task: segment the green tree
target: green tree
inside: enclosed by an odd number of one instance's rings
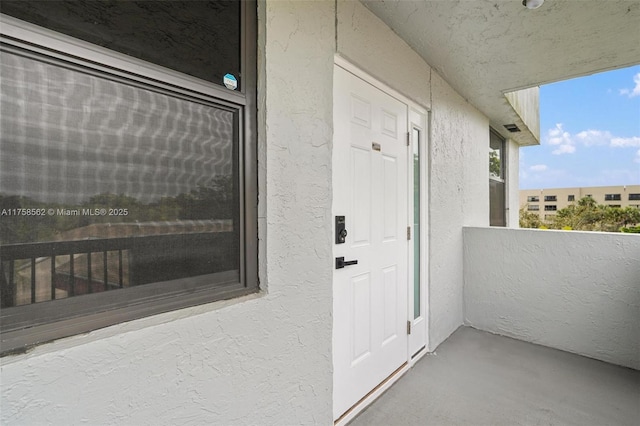
[[[615,230],[619,230],[621,227],[625,227],[628,225],[634,225],[640,223],[640,210],[636,208],[632,207],[618,208],[610,208],[606,212],[606,217],[607,221]]]
[[[623,208],[602,205],[598,205],[594,199],[590,197],[582,197],[578,202],[558,211],[550,225],[553,229],[560,229],[568,227],[575,230],[614,232],[618,232],[624,227],[628,225],[640,223],[640,210],[631,207]]]
[[[540,228],[543,224],[538,214],[527,211],[527,206],[523,206],[519,211],[519,224],[520,228]]]
[[[493,150],[491,150],[489,154],[489,166],[490,176],[496,177],[500,177],[501,175],[501,162],[500,157],[497,151]]]

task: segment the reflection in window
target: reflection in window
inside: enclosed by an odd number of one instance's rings
[[[45,256],[38,252],[43,246],[29,244],[19,247],[24,251],[35,250],[26,259],[2,263],[3,288],[12,290],[3,293],[2,302],[5,307],[97,292],[162,281],[223,272],[239,278],[240,259],[239,236],[239,192],[238,188],[237,111],[210,103],[193,101],[150,89],[128,85],[94,73],[90,74],[9,52],[2,52],[0,59],[1,72],[0,209],[6,212],[1,219],[0,238],[5,254],[17,243],[68,242],[57,246],[56,256]]]
[[[506,201],[504,173],[504,162],[505,140],[493,131],[490,131],[489,171],[490,177],[489,181],[490,201],[490,226],[506,226]]]
[[[502,163],[503,157],[502,153],[504,148],[504,141],[499,137],[492,132],[490,140],[489,163],[489,167],[490,177],[499,179],[503,179],[503,168]]]

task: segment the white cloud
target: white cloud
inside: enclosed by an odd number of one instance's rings
[[[558,123],[555,127],[547,131],[546,143],[554,147],[552,154],[558,155],[565,154],[571,154],[576,152],[577,146],[580,145],[587,147],[599,145],[600,146],[607,146],[615,148],[619,148],[640,147],[640,137],[636,136],[630,137],[616,137],[607,131],[592,129],[586,130],[573,134],[564,130],[562,123]]]
[[[537,164],[539,165],[534,165],[529,168],[531,171],[538,172],[542,172],[547,170],[548,168],[546,165],[542,164]]]
[[[556,155],[567,154],[571,154],[575,152],[576,151],[576,147],[574,145],[564,144],[565,145],[561,145],[556,149],[552,151],[552,154]]]
[[[618,138],[617,137],[611,139],[610,143],[612,147],[640,147],[640,137]]]
[[[563,123],[557,123],[555,128],[548,130],[548,143],[552,145],[559,145],[563,143],[571,142],[571,134],[563,130]]]
[[[554,146],[558,147],[551,153],[558,155],[566,153],[571,153],[575,152],[575,143],[572,139],[571,134],[563,129],[562,123],[557,123],[555,128],[549,130],[547,134],[547,143]]]
[[[594,130],[590,130],[582,131],[575,135],[578,141],[582,143],[586,146],[599,145],[606,145],[612,138],[611,132],[606,131]]]
[[[633,78],[634,84],[635,82],[635,87],[632,89],[627,89],[627,88],[619,90],[620,95],[625,95],[629,97],[630,98],[638,96],[640,96],[640,73],[637,73]]]
[[[640,163],[640,148],[636,153],[636,155],[633,161],[637,163]]]

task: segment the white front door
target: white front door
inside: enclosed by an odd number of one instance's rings
[[[334,420],[339,417],[404,364],[408,359],[407,321],[408,317],[408,258],[409,242],[407,238],[408,216],[409,149],[407,142],[408,106],[336,65],[334,75],[333,216],[343,216],[347,233],[345,243],[333,245],[335,258],[344,258],[346,266],[334,269],[333,282],[334,303],[333,350],[334,374]],[[358,264],[347,264],[355,260]]]

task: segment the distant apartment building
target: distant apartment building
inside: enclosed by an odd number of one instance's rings
[[[617,207],[625,207],[630,206],[640,209],[640,185],[626,185],[621,186],[582,187],[566,188],[538,189],[520,190],[520,208],[524,207],[529,212],[539,214],[541,219],[547,221],[552,219],[556,212],[576,202],[582,198],[590,195],[597,203]]]

